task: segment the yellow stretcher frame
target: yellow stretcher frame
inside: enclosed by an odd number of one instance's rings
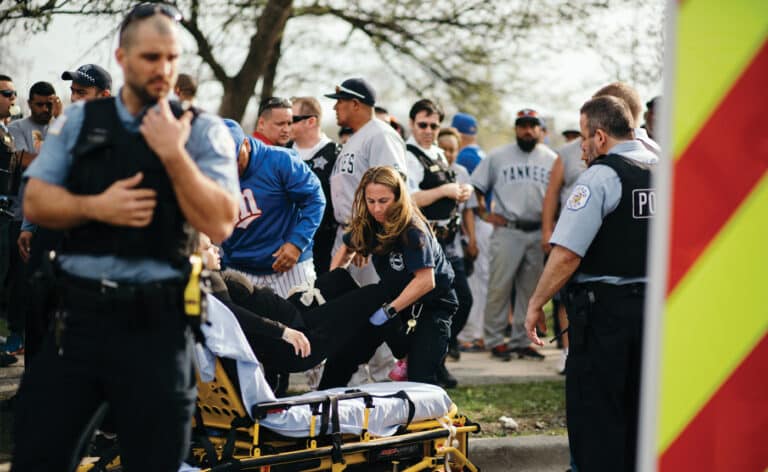
[[[478,426],[459,413],[455,404],[444,418],[413,422],[403,431],[390,437],[375,437],[367,431],[369,414],[373,404],[367,399],[362,435],[320,435],[317,420],[323,405],[328,406],[328,398],[322,395],[305,401],[256,405],[253,410],[255,420],[250,420],[236,389],[223,368],[221,361],[217,358],[213,382],[202,382],[198,376],[197,421],[202,421],[209,444],[208,451],[198,445],[193,447],[194,456],[202,461],[214,449],[218,465],[205,470],[226,470],[226,461],[235,462],[239,470],[269,471],[271,466],[307,467],[296,470],[340,472],[351,466],[375,463],[376,468],[404,472],[445,470],[446,461],[452,471],[478,471],[477,467],[468,459],[468,434],[480,431]],[[310,436],[303,438],[288,438],[279,436],[260,426],[258,418],[271,409],[289,408],[298,405],[310,405],[314,412],[310,421]]]
[[[192,455],[201,463],[210,465],[201,469],[206,472],[231,469],[227,466],[236,464],[235,470],[269,472],[273,466],[284,466],[293,470],[341,472],[351,466],[360,470],[361,465],[376,462],[370,467],[397,472],[443,471],[447,462],[451,471],[468,471],[475,472],[479,470],[468,458],[469,433],[479,432],[479,426],[458,413],[458,408],[454,403],[446,417],[410,423],[403,431],[389,437],[375,437],[367,431],[372,400],[367,398],[362,435],[321,435],[317,419],[321,409],[329,405],[328,396],[321,395],[316,398],[256,405],[253,409],[255,421],[247,414],[237,389],[229,378],[220,360],[216,359],[214,380],[204,383],[197,374],[198,397],[197,402],[198,411],[195,417],[195,430],[198,434],[193,438]],[[299,405],[310,405],[314,413],[310,421],[310,437],[290,438],[280,436],[261,426],[258,419],[273,409],[288,408]],[[76,472],[95,472],[95,458],[85,458]],[[98,470],[117,470],[120,464],[119,457],[110,457],[108,465]],[[350,399],[357,394],[339,396]],[[200,437],[199,431],[205,431],[204,439]],[[216,455],[213,461],[208,460],[209,455]],[[198,421],[202,422],[203,428],[199,427]]]

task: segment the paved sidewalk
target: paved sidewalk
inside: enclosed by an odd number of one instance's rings
[[[546,343],[541,352],[547,357],[543,360],[519,359],[515,357],[506,363],[491,357],[490,352],[462,352],[460,361],[453,361],[449,358],[446,364],[447,368],[457,379],[460,385],[477,385],[500,384],[548,380],[564,380],[564,376],[558,374],[557,367],[561,352],[554,344]],[[305,374],[291,374],[290,389],[302,391],[308,390]]]

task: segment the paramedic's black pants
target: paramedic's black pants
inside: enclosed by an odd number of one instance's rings
[[[88,297],[81,293],[69,297],[69,314],[57,348],[55,333],[47,338],[37,360],[25,373],[20,390],[18,409],[15,418],[15,447],[12,471],[65,471],[70,462],[84,428],[99,405],[106,401],[119,439],[121,461],[125,471],[176,471],[188,452],[196,390],[192,360],[193,350],[192,337],[181,310],[181,299],[170,295],[165,300],[144,298],[138,303],[103,303],[96,294]],[[73,302],[80,298],[82,303]]]

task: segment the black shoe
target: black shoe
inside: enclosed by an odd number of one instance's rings
[[[18,358],[15,356],[11,354],[9,354],[5,352],[0,352],[0,367],[5,367],[9,366],[18,362]]]
[[[438,384],[444,388],[450,389],[454,388],[458,385],[458,381],[447,369],[443,363],[438,368],[436,375],[437,377]]]
[[[492,357],[495,357],[502,361],[511,361],[511,351],[505,344],[501,344],[492,348],[490,352]]]
[[[458,346],[458,343],[454,344],[449,344],[447,355],[452,359],[455,361],[459,360],[461,356],[461,353]]]
[[[539,360],[544,360],[545,356],[535,349],[529,346],[524,348],[519,348],[515,350],[519,358],[523,359],[524,358],[529,358]]]

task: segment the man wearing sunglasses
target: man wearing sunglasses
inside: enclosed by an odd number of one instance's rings
[[[185,314],[185,287],[191,283],[189,251],[199,230],[219,242],[231,234],[237,214],[238,183],[233,141],[221,119],[197,110],[184,111],[167,100],[176,78],[181,47],[178,30],[179,13],[169,5],[144,3],[132,8],[121,24],[116,58],[126,82],[115,97],[73,104],[51,127],[42,151],[23,176],[28,179],[24,215],[34,224],[64,231],[64,239],[57,258],[59,297],[54,331],[23,378],[18,401],[13,471],[74,470],[70,465],[85,427],[100,405],[107,404],[119,442],[121,463],[125,471],[176,471],[188,451],[196,395],[192,361],[194,320]],[[42,455],[39,449],[39,435],[57,437]]]
[[[460,228],[459,205],[469,199],[473,192],[473,187],[467,183],[458,183],[456,173],[447,161],[441,148],[436,145],[437,138],[444,115],[442,108],[431,100],[421,99],[412,105],[409,113],[411,136],[406,142],[406,161],[408,172],[408,187],[412,197],[430,223],[437,238],[453,268],[459,255],[454,244]],[[454,284],[460,304],[471,305],[472,301],[466,282],[466,277],[462,270],[458,275],[464,279],[459,283],[454,279]],[[437,379],[440,384],[448,388],[454,388],[457,384],[456,380],[448,371],[443,362],[437,372]]]
[[[270,97],[263,100],[259,106],[257,124],[253,136],[268,145],[287,146],[291,138],[292,120],[292,105],[291,101],[285,98],[277,97]]]
[[[326,205],[321,223],[314,235],[314,264],[318,276],[328,271],[331,259],[331,253],[338,225],[334,217],[333,207],[331,201],[330,176],[341,147],[326,136],[321,129],[322,109],[318,100],[313,97],[298,97],[292,98],[293,106],[293,148],[307,165],[311,168],[320,181],[326,201]]]
[[[13,185],[12,178],[16,172],[10,172],[16,167],[18,160],[14,140],[5,123],[11,116],[13,107],[16,107],[17,92],[11,78],[6,75],[0,75],[0,167],[7,172],[0,173],[0,193],[4,199],[15,199],[16,195],[11,192]],[[9,241],[9,233],[13,224],[8,215],[0,216],[0,281],[4,281],[9,270],[9,260],[13,255],[13,251]],[[14,344],[21,345],[22,320],[8,312],[8,327],[15,337],[10,342],[0,346],[0,368],[16,363],[18,359],[12,354],[5,351],[11,350],[16,351]],[[4,205],[11,205],[7,201]]]

